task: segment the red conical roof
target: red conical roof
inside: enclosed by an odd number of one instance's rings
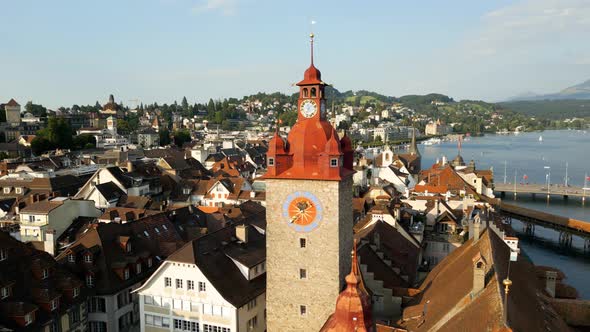
[[[340,138],[340,143],[342,152],[353,151],[352,144],[352,142],[350,138],[345,131],[343,136],[344,137]]]
[[[342,154],[342,153],[340,145],[340,140],[337,133],[333,128],[332,130],[332,134],[327,143],[326,144],[325,151],[330,155],[337,155]]]
[[[278,134],[278,131],[275,131],[275,132],[269,143],[268,153],[272,155],[280,154],[284,154],[286,150],[285,147],[285,142],[282,137]]]

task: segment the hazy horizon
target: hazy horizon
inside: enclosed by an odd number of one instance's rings
[[[552,93],[590,79],[590,44],[581,42],[590,32],[590,2],[582,0],[497,1],[488,3],[460,0],[451,5],[430,0],[419,4],[378,1],[365,6],[353,1],[325,2],[304,1],[288,2],[241,0],[176,0],[79,2],[70,0],[53,3],[41,1],[26,0],[1,4],[4,14],[0,35],[4,45],[0,60],[3,65],[3,79],[0,83],[0,103],[14,98],[23,105],[30,100],[50,108],[80,104],[104,103],[110,93],[127,105],[138,99],[144,103],[170,103],[186,96],[189,102],[205,102],[210,98],[240,97],[259,92],[296,92],[291,84],[298,81],[309,64],[309,31],[316,34],[315,61],[325,80],[339,90],[368,90],[392,96],[412,94],[441,93],[457,99],[504,100],[530,91],[537,94]]]

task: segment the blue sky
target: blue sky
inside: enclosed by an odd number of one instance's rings
[[[529,91],[547,93],[590,79],[590,0],[475,1],[471,0],[427,1],[347,1],[207,0],[109,0],[93,1],[65,0],[0,1],[0,11],[4,13],[0,26],[0,102],[13,97],[23,104],[29,100],[54,108],[62,105],[103,103],[111,92],[126,105],[137,98],[145,103],[180,101],[184,95],[191,102],[233,96],[238,97],[260,91],[295,92],[291,84],[300,80],[309,62],[309,44],[307,36],[312,29],[316,34],[316,64],[322,71],[324,79],[341,91],[367,89],[394,96],[440,92],[459,99],[467,98],[494,101]]]

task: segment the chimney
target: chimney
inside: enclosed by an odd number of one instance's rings
[[[485,288],[485,284],[486,264],[483,258],[479,252],[473,259],[473,287],[471,293],[471,299],[475,298]]]
[[[479,216],[479,214],[478,214],[473,218],[473,222],[471,224],[471,228],[469,231],[473,234],[470,234],[470,237],[472,237],[474,242],[478,241],[480,236],[481,230],[481,220]]]
[[[547,271],[545,272],[546,278],[546,287],[545,285],[546,290],[549,294],[551,297],[555,297],[556,284],[557,276],[557,272],[555,271]]]
[[[247,243],[248,241],[248,226],[244,224],[240,224],[242,225],[238,225],[235,227],[236,235],[237,239],[244,243]]]

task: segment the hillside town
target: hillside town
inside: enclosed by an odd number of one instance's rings
[[[88,331],[92,332],[157,331],[203,331],[207,332],[278,331],[573,331],[590,327],[588,302],[580,300],[576,289],[565,283],[566,275],[556,268],[534,265],[526,256],[508,220],[495,209],[494,173],[462,157],[460,124],[416,111],[412,106],[395,101],[385,105],[329,105],[328,86],[314,64],[312,34],[311,63],[305,71],[294,101],[266,103],[252,98],[230,106],[242,116],[217,121],[204,108],[187,117],[187,104],[174,111],[142,106],[124,107],[111,94],[95,112],[70,108],[33,114],[12,99],[0,106],[3,115],[0,172],[0,331]],[[419,141],[433,137],[458,141],[457,155],[440,157],[433,165],[423,164]],[[59,146],[59,127],[76,133],[68,148]],[[493,112],[482,126],[494,126],[503,114]],[[449,100],[432,100],[431,107],[448,108]],[[130,130],[130,118],[137,119],[136,128]]]

